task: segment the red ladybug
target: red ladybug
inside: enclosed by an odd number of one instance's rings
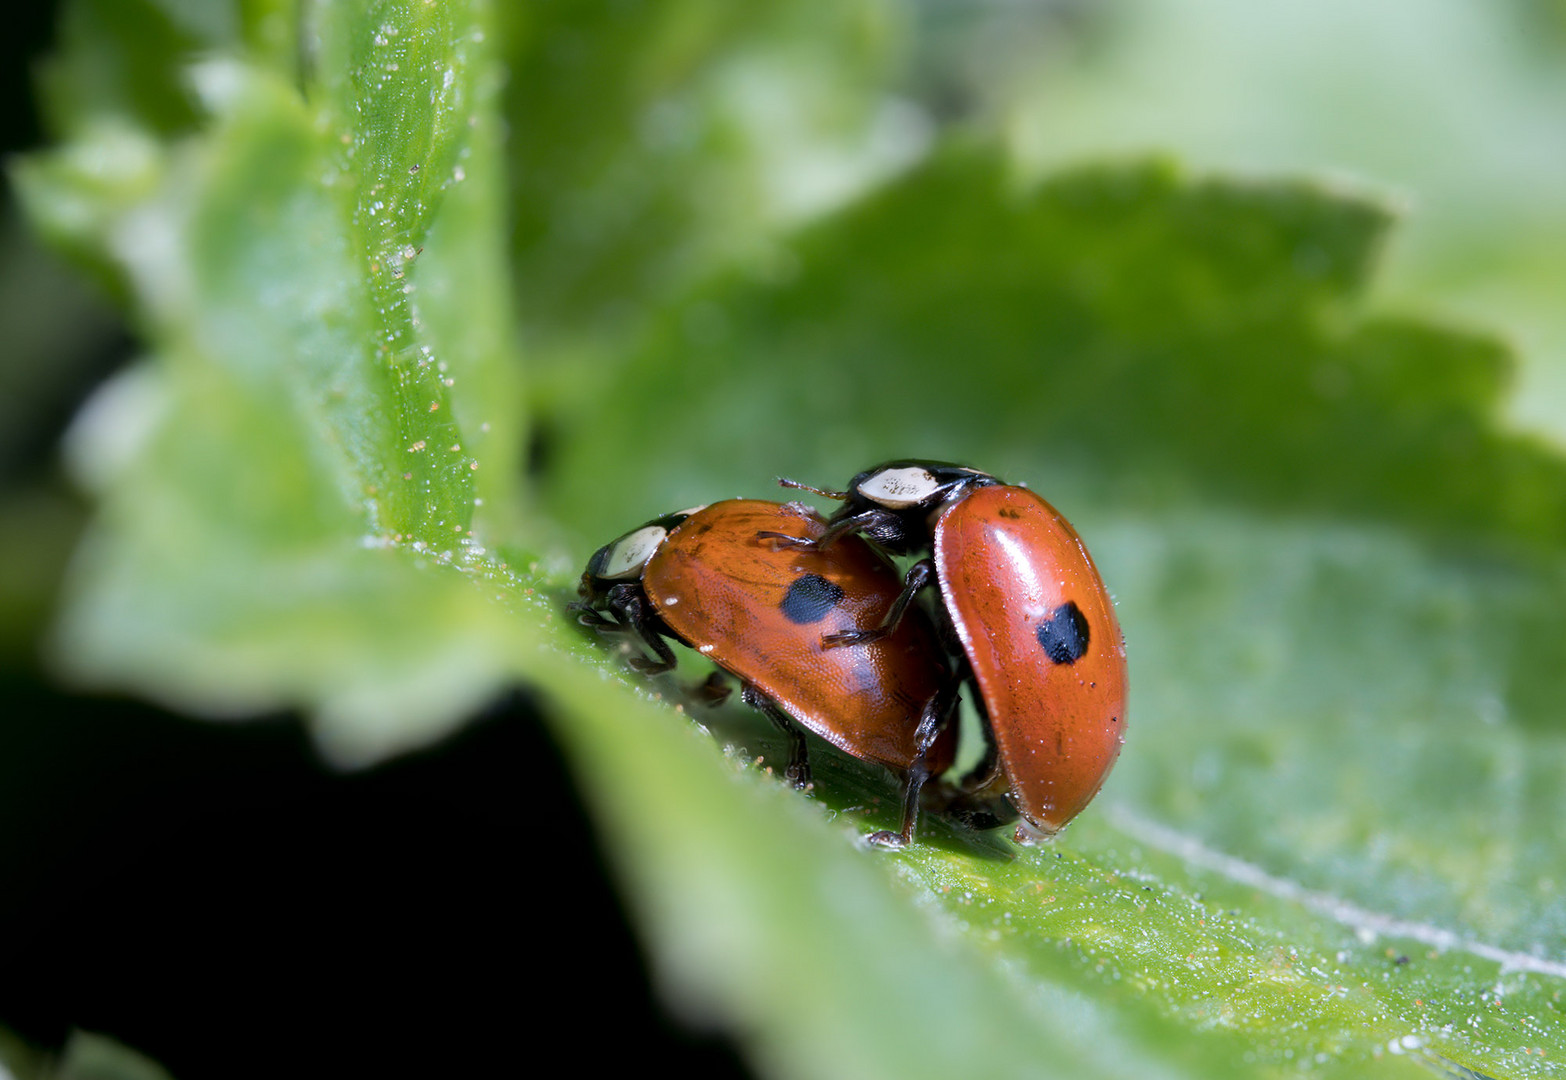
[[[854,756],[881,764],[903,777],[902,830],[872,835],[878,845],[900,847],[912,839],[922,784],[951,766],[957,739],[951,716],[958,691],[929,618],[915,611],[880,632],[902,587],[897,568],[862,539],[848,535],[820,550],[812,545],[826,533],[825,522],[806,506],[732,499],[654,520],[599,549],[590,559],[580,585],[582,622],[603,630],[635,631],[658,658],[635,657],[631,664],[647,674],[672,670],[677,660],[665,637],[687,644],[741,681],[743,700],[776,722],[791,738],[791,759],[786,775],[798,787],[810,782],[805,740],[794,721]],[[823,639],[875,630],[875,639],[856,649],[831,648]]]
[[[924,587],[938,583],[942,605],[957,635],[969,670],[958,675],[975,681],[992,740],[989,778],[977,776],[966,785],[976,797],[1004,785],[1021,818],[1016,838],[1024,842],[1055,833],[1083,809],[1098,791],[1122,748],[1126,724],[1127,675],[1124,642],[1111,599],[1083,543],[1069,523],[1041,496],[976,470],[939,462],[904,460],[886,463],[854,476],[846,492],[816,492],[845,502],[815,542],[818,550],[829,550],[853,534],[863,534],[895,554],[931,553],[908,571],[903,589],[881,627],[827,634],[826,645],[871,645],[915,611],[908,603]]]

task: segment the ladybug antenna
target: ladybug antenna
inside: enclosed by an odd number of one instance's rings
[[[848,497],[846,492],[824,490],[787,478],[779,477],[778,484],[783,487],[805,490],[826,498],[838,501],[843,501]]]

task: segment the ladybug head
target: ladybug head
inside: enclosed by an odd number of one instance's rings
[[[974,469],[943,462],[909,459],[889,461],[855,476],[843,494],[844,506],[833,515],[832,522],[854,521],[855,529],[893,554],[910,554],[931,546],[935,516],[941,508],[973,488],[1000,483],[993,477]]]
[[[592,602],[605,595],[610,587],[618,583],[639,580],[648,562],[659,549],[670,532],[688,517],[706,507],[694,507],[652,521],[622,536],[598,549],[589,560],[579,586],[578,593],[585,601]]]
[[[848,502],[864,508],[876,506],[899,513],[910,511],[928,513],[972,488],[1000,483],[994,477],[975,469],[943,462],[910,459],[887,462],[854,476],[848,488]]]

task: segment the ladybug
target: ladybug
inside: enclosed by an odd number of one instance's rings
[[[1016,839],[1026,843],[1055,833],[1090,803],[1121,751],[1126,727],[1127,672],[1124,642],[1111,599],[1083,543],[1068,521],[1038,494],[971,468],[924,460],[896,460],[855,475],[845,492],[823,491],[785,479],[780,483],[844,501],[813,544],[825,552],[857,533],[897,555],[928,555],[910,567],[902,590],[880,627],[831,632],[822,640],[827,646],[873,645],[919,608],[909,603],[923,588],[938,585],[941,609],[960,643],[963,663],[958,677],[977,683],[977,700],[990,737],[990,753],[965,786],[976,798],[1005,788],[1020,817]]]
[[[886,622],[903,584],[895,565],[862,539],[844,535],[828,546],[812,546],[827,533],[824,520],[807,506],[737,498],[655,519],[600,548],[589,560],[579,586],[581,622],[606,632],[634,632],[656,657],[634,656],[632,666],[653,675],[677,666],[668,638],[693,648],[740,681],[743,700],[777,724],[790,738],[791,758],[785,775],[797,788],[809,784],[810,772],[802,726],[854,756],[885,766],[903,779],[903,817],[900,832],[878,832],[869,839],[879,846],[901,847],[912,840],[922,785],[951,766],[957,740],[952,718],[957,690],[931,621],[921,612],[908,612],[892,626]],[[860,649],[834,648],[826,639],[875,630]]]

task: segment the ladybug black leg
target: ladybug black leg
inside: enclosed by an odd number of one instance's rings
[[[771,531],[758,532],[757,537],[779,541],[781,546],[793,546],[819,550],[825,548],[847,533],[862,533],[870,539],[895,548],[905,539],[906,529],[898,515],[883,508],[873,507],[854,514],[832,520],[822,534],[814,540]]]
[[[1001,776],[1001,753],[997,750],[993,739],[986,739],[982,757],[962,779],[958,779],[957,786],[969,793],[984,789],[997,781]]]
[[[706,679],[690,688],[689,694],[697,703],[709,708],[715,708],[725,703],[732,693],[732,688],[721,671],[713,671]]]
[[[772,700],[752,684],[742,683],[742,701],[759,711],[775,724],[790,740],[790,759],[785,771],[785,777],[793,787],[801,789],[808,787],[812,780],[808,757],[808,749],[803,732]]]
[[[806,537],[799,537],[784,533],[773,531],[759,531],[755,534],[757,539],[777,541],[776,548],[790,547],[815,548],[816,542]]]
[[[936,740],[949,724],[954,714],[961,679],[955,676],[948,679],[923,706],[915,733],[916,754],[905,778],[902,825],[900,832],[880,831],[870,835],[867,840],[871,845],[898,850],[911,842],[916,826],[921,791],[929,776],[928,755]]]
[[[604,634],[627,633],[634,628],[626,623],[621,606],[621,599],[612,589],[595,600],[577,600],[566,605],[567,610],[577,613],[577,620],[580,625],[592,628]],[[625,586],[616,586],[622,590]]]
[[[1000,759],[997,747],[992,737],[987,737],[984,754],[978,763],[958,781],[959,788],[967,792],[979,791],[988,787],[998,779],[1000,771]]]
[[[649,609],[645,595],[639,584],[623,583],[610,588],[607,595],[607,602],[610,610],[621,623],[619,629],[635,631],[659,659],[655,660],[642,656],[632,656],[628,661],[631,667],[644,674],[653,675],[670,671],[678,664],[675,655],[664,639],[656,615]]]
[[[973,794],[983,792],[1002,781],[1002,767],[998,745],[993,730],[986,705],[972,673],[971,666],[963,656],[961,678],[967,680],[970,687],[984,747],[981,758],[957,783],[957,787],[962,794]]]
[[[932,560],[925,559],[913,565],[906,576],[903,589],[890,607],[880,626],[866,630],[849,630],[823,636],[822,643],[827,647],[864,644],[878,640],[894,632],[908,607],[918,592],[935,582],[935,568]]]
[[[1006,796],[1008,784],[983,699],[972,679],[971,670],[964,659],[960,678],[968,681],[979,718],[985,747],[981,760],[954,785],[944,785],[939,797],[942,812],[971,830],[984,831],[1014,822],[1019,814]]]
[[[582,602],[576,602],[568,605],[568,609],[578,612],[578,623],[583,626],[590,627],[604,633],[624,632],[629,628],[614,620],[607,618],[599,611]]]
[[[1000,753],[985,701],[974,677],[971,666],[965,656],[962,661],[961,677],[969,683],[984,743],[984,751],[980,759],[968,773],[959,780],[959,788],[968,793],[982,792],[1000,781],[1002,771]]]
[[[904,538],[907,530],[902,520],[896,513],[881,507],[871,507],[859,512],[830,520],[825,531],[814,543],[818,549],[827,547],[842,535],[849,533],[861,533],[870,539],[895,549]]]

